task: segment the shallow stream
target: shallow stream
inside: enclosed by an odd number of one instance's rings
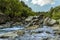
[[[33,30],[28,31],[22,36],[20,36],[16,38],[14,40],[41,40],[49,38],[52,39],[50,38],[54,39],[56,37],[54,33],[54,30],[51,28],[46,26],[42,26],[44,27]],[[4,33],[14,31],[24,29],[24,27],[20,27],[19,25],[18,27],[14,26],[16,27],[8,28],[0,29],[0,33]],[[32,33],[34,34],[30,34],[31,31]],[[0,40],[5,40],[5,39],[1,39]],[[36,32],[36,34],[33,33],[34,32]],[[9,40],[9,39],[6,39],[7,40]],[[11,40],[12,40],[14,39],[10,39]]]

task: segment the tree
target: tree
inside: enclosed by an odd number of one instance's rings
[[[60,19],[60,6],[58,6],[53,9],[52,18],[58,20],[56,19]]]
[[[29,16],[30,14],[34,15],[35,14],[31,12],[33,12],[32,9],[27,6],[23,1],[15,0],[0,0],[0,11],[7,15],[8,16],[12,17],[10,18],[17,16],[15,17],[24,16]]]

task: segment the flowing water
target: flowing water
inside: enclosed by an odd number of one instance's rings
[[[0,34],[3,33],[9,32],[13,31],[20,30],[24,29],[24,27],[18,26],[13,26],[15,27],[6,28],[0,29]]]
[[[43,28],[39,28],[34,30],[26,31],[24,35],[23,36],[19,36],[16,38],[14,40],[45,40],[46,39],[47,40],[47,38],[51,38],[49,39],[54,38],[55,38],[55,35],[53,29],[49,27],[45,26],[41,27]],[[0,33],[4,33],[13,31],[18,30],[24,29],[24,27],[22,27],[18,26],[20,27],[16,27],[8,28],[0,29]],[[0,39],[1,40],[12,40],[14,39]],[[30,32],[36,32],[36,34],[30,34]]]
[[[47,40],[47,38],[54,38],[55,36],[54,37],[54,32],[52,28],[45,26],[43,28],[39,28],[35,30],[31,30],[31,32],[38,32],[40,33],[32,34],[32,35],[28,33],[27,33],[23,36],[20,37],[20,40],[41,40],[46,39]]]

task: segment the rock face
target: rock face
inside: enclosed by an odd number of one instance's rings
[[[46,17],[43,24],[46,25],[52,25],[56,23],[56,20],[52,19],[51,20],[48,16],[47,19]]]
[[[2,13],[0,13],[0,24],[5,23],[6,22],[6,18],[8,18]]]
[[[11,27],[13,22],[6,22],[5,24],[1,24],[0,27],[1,28],[6,28]]]
[[[6,27],[10,27],[10,23],[7,23],[7,22],[9,19],[9,17],[8,17],[4,14],[0,12],[0,28]]]
[[[52,19],[49,21],[49,25],[50,24],[52,25],[56,23],[56,20]]]
[[[6,15],[5,14],[0,12],[0,24],[4,24],[8,21],[10,21],[10,17]]]
[[[26,19],[24,20],[26,21],[31,21],[33,17],[34,16],[30,16]]]

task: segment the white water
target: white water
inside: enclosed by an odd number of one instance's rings
[[[41,33],[33,34],[32,35],[29,33],[28,32],[23,35],[24,36],[20,36],[16,39],[19,40],[43,40],[45,37],[45,39],[48,38],[55,38],[53,29],[49,27],[45,26],[42,27],[44,28],[40,28],[33,30],[29,31],[31,32],[35,31],[33,32],[43,31]],[[24,28],[14,27],[13,28],[9,28],[1,29],[2,30],[8,31],[17,30],[23,29]],[[8,40],[7,38],[6,40]],[[50,33],[47,33],[48,32]]]
[[[23,36],[20,37],[20,40],[43,40],[45,37],[45,39],[48,38],[54,38],[55,36],[54,37],[54,32],[52,28],[45,26],[43,28],[39,28],[35,30],[31,30],[31,32],[36,31],[34,32],[42,31],[42,33],[40,33],[32,34],[32,35],[27,33]],[[50,32],[50,34],[46,32],[46,31]]]
[[[4,33],[13,31],[20,30],[24,29],[25,28],[20,26],[16,27],[17,26],[10,28],[8,28],[0,29],[0,33]]]

